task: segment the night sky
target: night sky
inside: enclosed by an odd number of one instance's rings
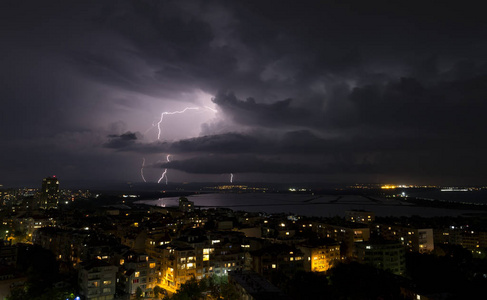
[[[118,1],[4,1],[0,5],[0,138],[0,182],[4,187],[24,184],[39,185],[43,177],[57,175],[61,182],[120,181],[142,182],[141,170],[147,182],[157,182],[166,168],[169,182],[229,182],[231,172],[235,182],[289,182],[434,184],[451,185],[484,184],[487,177],[487,23],[484,10],[460,1],[269,1]],[[181,111],[191,107],[182,114],[164,114],[158,130],[161,113]]]

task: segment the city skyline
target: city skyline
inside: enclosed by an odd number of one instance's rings
[[[0,11],[0,36],[6,45],[0,49],[2,115],[0,121],[1,151],[0,186],[39,185],[42,178],[55,175],[63,182],[112,181],[149,182],[164,185],[168,182],[290,182],[425,184],[452,185],[485,185],[487,160],[485,153],[487,143],[483,137],[487,122],[483,114],[486,108],[487,82],[486,42],[483,37],[487,24],[480,9],[452,2],[438,4],[413,1],[405,3],[358,2],[332,4],[319,1],[247,1],[242,3],[223,1],[86,1],[79,3],[49,0],[45,1],[6,1]]]

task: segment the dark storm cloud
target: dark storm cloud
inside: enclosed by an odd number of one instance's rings
[[[134,145],[137,140],[140,139],[140,133],[126,132],[124,134],[118,135],[114,134],[108,135],[109,140],[105,145],[105,147],[110,148],[115,148],[115,149],[127,147],[131,145]]]
[[[340,165],[335,163],[321,164],[312,164],[300,162],[285,161],[275,157],[271,159],[258,157],[250,155],[242,155],[238,156],[226,155],[212,155],[196,157],[184,160],[177,160],[169,162],[152,165],[153,167],[174,169],[191,173],[204,174],[245,173],[262,173],[267,174],[271,173],[276,174],[282,173],[291,174],[315,174],[350,173],[356,173],[363,172],[371,167],[365,164],[356,165],[351,162],[344,163]]]
[[[316,123],[318,120],[312,116],[313,113],[300,107],[290,107],[292,99],[286,99],[269,104],[263,103],[258,103],[252,98],[248,98],[244,101],[237,99],[234,93],[223,93],[219,92],[213,100],[225,113],[231,116],[234,121],[240,124],[255,126],[275,127],[292,126],[306,126],[321,125]]]
[[[128,132],[125,133],[120,135],[108,135],[109,138],[118,138],[118,139],[127,141],[136,140],[138,139],[136,133]]]
[[[487,146],[483,137],[487,122],[484,116],[487,106],[486,22],[482,9],[453,2],[398,2],[260,1],[47,1],[5,1],[0,10],[0,36],[5,46],[0,48],[2,116],[0,120],[0,134],[8,145],[0,150],[2,157],[15,157],[15,161],[47,158],[60,169],[66,164],[73,166],[68,173],[83,177],[94,173],[81,170],[83,165],[107,167],[107,153],[120,156],[113,173],[136,179],[141,155],[173,154],[182,156],[161,166],[199,174],[232,172],[322,174],[342,173],[375,176],[427,174],[430,179],[440,181],[443,175],[484,179],[487,162],[484,153]],[[202,135],[177,133],[194,120],[191,116],[180,124],[166,127],[160,142],[138,134],[150,127],[161,110],[177,110],[190,105],[203,105],[194,91],[202,91],[212,96],[219,112],[203,126]],[[28,155],[30,149],[51,149],[59,162],[43,151],[43,156]],[[8,178],[9,170],[4,169],[0,179]],[[84,150],[73,153],[72,149],[83,145]],[[169,131],[179,138],[163,136]],[[110,128],[111,123],[127,126]]]

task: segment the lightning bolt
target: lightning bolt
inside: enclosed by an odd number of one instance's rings
[[[207,106],[205,106],[206,109],[210,110],[215,113],[219,112],[217,110]]]
[[[162,111],[160,120],[156,123],[156,125],[158,129],[158,135],[157,139],[160,140],[161,132],[162,132],[161,128],[161,124],[165,115],[169,115],[180,114],[184,113],[189,110],[198,110],[201,108],[197,107],[187,107],[180,111],[168,112],[163,112]]]
[[[145,133],[149,132],[152,128],[157,127],[158,130],[157,139],[160,140],[162,131],[161,125],[164,119],[164,116],[167,115],[182,114],[188,111],[189,110],[198,110],[203,109],[200,107],[187,107],[182,110],[178,111],[167,112],[167,111],[161,113],[161,116],[158,122],[153,122],[152,127],[151,127],[145,131]],[[209,110],[215,113],[218,112],[217,110],[212,108],[208,106],[205,106],[204,109]]]
[[[233,175],[234,177],[233,173],[230,173],[230,183],[233,183]]]
[[[161,182],[163,178],[165,178],[166,184],[166,185],[168,184],[167,169],[168,168],[166,168],[159,179],[158,182],[159,183]],[[166,157],[167,162],[170,162],[169,157],[172,156],[168,154]]]
[[[165,169],[158,181],[159,184],[165,176],[166,178],[166,185],[167,183],[167,179],[166,172],[167,174],[167,169]]]
[[[188,111],[189,110],[199,110],[202,108],[200,107],[187,107],[183,109],[182,110],[169,112],[166,111],[161,113],[161,116],[158,122],[153,122],[152,127],[146,130],[145,133],[149,132],[152,128],[157,127],[158,131],[157,138],[157,140],[160,140],[162,131],[161,125],[164,119],[164,116],[167,115],[182,114]],[[166,168],[159,179],[158,182],[159,184],[165,177],[166,181],[166,185],[168,183],[167,172],[167,168]],[[146,182],[146,179],[144,177],[143,173],[143,169],[145,165],[145,159],[144,157],[141,169],[141,176],[144,182]],[[211,111],[215,113],[218,112],[217,110],[207,106],[203,108]],[[172,155],[167,155],[166,159],[168,163],[169,161],[170,163],[169,157]]]
[[[144,176],[143,171],[145,164],[145,158],[143,158],[142,165],[140,171],[141,176],[144,182],[147,182]]]

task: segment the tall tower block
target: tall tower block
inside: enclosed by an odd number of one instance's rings
[[[59,192],[60,194],[59,185],[59,180],[54,176],[52,177],[48,177],[43,179],[42,183],[42,187],[40,197],[40,203],[39,207],[42,209],[46,209],[57,208],[59,200]]]

